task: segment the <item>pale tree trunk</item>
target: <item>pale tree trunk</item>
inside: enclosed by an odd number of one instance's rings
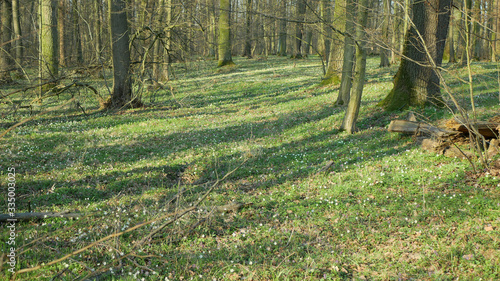
[[[341,83],[341,77],[345,50],[346,38],[340,34],[336,32],[335,39],[329,44],[332,46],[328,55],[328,61],[326,73],[322,80],[321,85],[335,85]],[[347,25],[347,20],[348,7],[347,9],[348,2],[353,0],[336,0],[335,2],[334,15],[332,25],[338,30],[344,32]],[[353,31],[349,34],[353,35]]]
[[[129,29],[127,18],[126,5],[126,0],[108,0],[108,16],[110,31],[110,42],[112,54],[113,78],[113,86],[111,96],[105,103],[103,107],[107,109],[117,109],[131,107],[136,107],[141,105],[140,101],[132,99],[132,87],[130,69]]]
[[[160,81],[170,81],[171,56],[172,36],[172,26],[173,5],[172,0],[166,0],[164,7],[165,22],[167,26],[164,30],[164,34],[165,38],[164,39],[163,60],[161,66],[161,74]]]
[[[405,45],[402,62],[394,79],[394,87],[388,95],[380,104],[388,110],[399,110],[405,107],[412,106],[423,106],[429,104],[442,104],[442,98],[440,92],[440,81],[435,69],[433,66],[439,67],[442,61],[450,16],[451,6],[451,0],[430,0],[426,1],[416,1],[413,6],[413,20],[414,24],[407,33],[405,41]],[[419,37],[418,32],[423,37]]]
[[[481,0],[475,0],[474,2],[473,13],[473,29],[472,46],[471,44],[473,54],[473,58],[476,60],[480,60],[483,58],[482,55],[482,43],[483,43],[481,38],[482,33],[481,20]]]
[[[343,51],[344,51],[342,67],[342,73],[338,95],[335,105],[345,105],[349,103],[352,81],[352,73],[354,64],[355,44],[353,37],[355,36],[355,27],[354,22],[356,19],[355,15],[356,11],[356,5],[355,0],[346,0],[346,12],[347,18],[345,24],[345,33],[349,35],[345,37],[344,42],[344,46]]]
[[[73,34],[73,42],[74,46],[76,49],[76,60],[78,64],[83,65],[84,60],[83,59],[83,53],[81,36],[80,29],[78,7],[81,0],[80,1],[76,0],[73,0],[72,6]],[[47,0],[42,0],[45,1]]]
[[[304,24],[302,23],[304,20],[306,10],[306,6],[305,1],[307,0],[297,0],[296,14],[297,24],[296,22],[295,33],[295,48],[293,58],[299,59],[303,58],[302,51],[302,45],[304,29]]]
[[[218,61],[218,67],[229,65],[234,65],[232,60],[231,49],[231,27],[230,23],[231,17],[231,0],[220,0],[219,30],[218,47],[219,58]]]
[[[59,64],[64,67],[66,65],[65,46],[65,17],[67,13],[66,6],[66,1],[64,0],[59,0],[58,13],[58,19],[57,23],[58,23],[57,29],[58,27],[59,45]]]
[[[10,73],[12,71],[11,46],[11,38],[12,8],[12,4],[11,0],[1,0],[1,12],[2,20],[0,30],[0,84],[7,84],[12,82],[12,79]]]
[[[332,6],[331,0],[320,0],[320,15],[323,20],[321,23],[320,43],[323,45],[320,48],[320,52],[327,65],[328,63],[331,43],[332,31],[331,27],[324,23],[331,23],[331,10]]]
[[[384,12],[382,27],[382,38],[383,42],[389,42],[389,37],[390,15],[390,0],[383,0],[383,14]],[[381,49],[380,59],[381,59],[379,67],[386,67],[390,66],[389,57],[389,52],[388,48],[390,47],[385,44],[382,44]]]
[[[40,0],[39,9],[39,43],[40,50],[39,61],[39,67],[40,77],[42,80],[49,79],[54,79],[58,74],[58,64],[57,49],[58,43],[56,15],[56,10],[57,2],[54,0]]]
[[[355,124],[359,114],[359,112],[364,84],[366,68],[366,57],[367,55],[365,47],[366,35],[365,29],[367,24],[368,12],[368,0],[358,0],[358,13],[355,38],[357,42],[356,47],[356,68],[353,85],[353,91],[348,104],[341,128],[341,130],[345,130],[350,134],[356,132],[356,128]]]
[[[16,61],[18,64],[22,64],[23,60],[23,45],[22,34],[19,9],[20,9],[19,0],[12,0],[12,7],[13,25],[13,29],[15,41],[14,40],[15,56]]]
[[[94,9],[95,17],[96,21],[94,27],[95,52],[96,58],[98,65],[101,61],[102,43],[102,33],[101,35],[102,30],[101,17],[102,13],[101,8],[101,0],[93,0],[94,4]]]
[[[252,0],[247,0],[246,3],[246,11],[245,32],[245,42],[244,47],[243,56],[247,56],[245,57],[250,58],[252,57],[251,50],[251,33],[252,13]]]
[[[461,65],[464,66],[467,64],[467,57],[468,57],[466,52],[470,49],[471,44],[472,26],[471,16],[472,14],[471,9],[472,11],[472,0],[464,0],[463,10],[464,8],[463,17],[463,26],[465,30],[464,33],[462,43]]]
[[[491,45],[490,43],[491,48],[490,53],[491,51],[491,61],[493,62],[497,62],[498,49],[499,43],[497,42],[498,36],[498,32],[500,32],[499,24],[500,24],[499,18],[500,16],[500,9],[499,0],[491,0],[490,4],[491,6],[491,10],[490,19],[491,23],[490,25],[491,31],[490,35]]]
[[[455,17],[454,9],[455,11],[454,7],[450,15],[449,29],[449,33],[448,42],[447,40],[448,47],[449,63],[455,63],[457,62],[456,58],[455,47],[455,41],[454,39],[456,26],[455,28]]]
[[[285,0],[281,0],[280,15],[282,19],[280,20],[279,27],[278,56],[286,56],[287,54],[287,22],[285,18],[287,17],[287,1]]]

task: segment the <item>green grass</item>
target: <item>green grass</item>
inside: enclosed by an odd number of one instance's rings
[[[7,189],[7,168],[16,167],[16,212],[78,210],[87,215],[77,220],[57,219],[17,223],[17,270],[50,262],[106,236],[193,203],[216,181],[247,159],[246,163],[211,193],[203,206],[223,205],[232,200],[253,204],[236,213],[208,215],[204,212],[191,213],[163,230],[149,243],[136,250],[133,245],[165,221],[161,221],[99,244],[60,263],[17,276],[21,280],[73,280],[102,270],[105,280],[291,280],[341,279],[397,280],[491,280],[500,279],[500,180],[497,176],[471,177],[469,162],[426,153],[416,146],[412,137],[386,132],[390,119],[404,118],[410,110],[438,123],[452,115],[448,111],[432,108],[413,108],[400,112],[386,112],[375,106],[390,90],[397,66],[379,70],[377,58],[369,58],[367,78],[358,125],[361,131],[353,136],[339,131],[345,108],[334,106],[338,88],[320,87],[321,65],[317,57],[301,60],[269,57],[261,60],[234,59],[237,66],[227,71],[218,71],[214,61],[201,61],[175,65],[176,80],[169,83],[170,88],[141,92],[147,107],[114,113],[97,112],[98,103],[89,91],[76,89],[6,116],[0,123],[4,130],[16,121],[63,102],[72,94],[77,96],[87,115],[74,105],[40,117],[14,130],[0,141],[0,174],[3,191]],[[473,66],[478,113],[483,120],[499,112],[496,65],[476,62]],[[452,76],[466,77],[465,70],[449,66],[448,82],[461,102],[467,104],[467,87]],[[102,80],[89,80],[104,96],[107,91]],[[7,232],[0,234],[2,252],[7,252]],[[169,202],[181,187],[186,190],[175,202]],[[331,159],[335,162],[328,171],[318,173]],[[6,210],[6,200],[1,200],[0,210]],[[13,97],[27,100],[29,93]],[[10,277],[5,264],[1,274]],[[6,92],[23,86],[22,82]]]

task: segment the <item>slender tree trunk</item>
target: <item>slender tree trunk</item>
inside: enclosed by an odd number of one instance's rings
[[[498,36],[498,32],[500,32],[498,26],[500,14],[499,7],[500,9],[499,0],[491,0],[490,4],[491,4],[490,22],[490,26],[491,30],[490,35],[491,45],[490,43],[491,61],[493,62],[497,62],[497,56],[498,52],[497,46],[498,48],[498,42],[496,42],[499,37]]]
[[[163,60],[161,70],[161,74],[160,81],[169,81],[170,77],[171,64],[172,34],[172,26],[173,4],[172,0],[166,0],[166,5],[163,7],[165,16],[165,22],[167,26],[164,30],[165,37],[164,44]]]
[[[252,0],[247,0],[246,5],[246,9],[245,36],[245,42],[244,47],[243,56],[247,56],[245,57],[250,58],[252,57],[251,50],[251,33],[252,13]]]
[[[455,43],[454,39],[455,33],[455,23],[454,14],[454,10],[452,7],[452,10],[450,14],[449,31],[448,39],[447,43],[448,47],[449,63],[455,63],[457,62],[456,58],[455,47]]]
[[[58,13],[58,24],[57,29],[58,27],[59,45],[59,64],[64,67],[66,65],[65,46],[65,17],[67,13],[66,8],[66,1],[64,0],[59,0]]]
[[[83,53],[81,36],[79,20],[79,4],[81,0],[73,0],[72,5],[72,9],[73,31],[73,42],[74,46],[76,49],[76,60],[78,64],[82,65],[84,62],[83,57]]]
[[[326,23],[331,23],[331,0],[320,0],[320,15],[323,20],[321,23],[320,42],[323,46],[321,48],[321,54],[327,65],[328,63],[330,50],[332,33],[332,29]]]
[[[101,0],[93,0],[94,4],[94,9],[95,17],[96,21],[94,27],[95,52],[97,63],[101,63],[102,42],[102,38],[101,29],[102,31],[101,17],[102,13],[101,8]]]
[[[287,22],[285,18],[287,17],[287,1],[285,0],[281,0],[281,12],[280,14],[282,19],[280,20],[279,27],[279,31],[278,52],[278,56],[286,56],[287,54]]]
[[[136,107],[141,105],[140,101],[132,99],[132,87],[130,69],[129,29],[126,8],[126,0],[108,0],[108,17],[110,29],[110,42],[112,54],[113,76],[113,87],[111,96],[104,105],[104,108],[109,109],[117,109],[131,107]]]
[[[440,93],[440,81],[435,71],[439,71],[432,66],[440,67],[442,61],[447,34],[451,8],[451,0],[430,0],[426,1],[416,1],[413,6],[414,20],[414,24],[407,33],[405,41],[405,46],[403,54],[407,59],[403,58],[398,71],[394,79],[394,86],[392,90],[386,98],[380,103],[388,110],[398,110],[408,106],[423,106],[427,104],[442,104],[442,99]],[[424,38],[419,38],[419,34]]]
[[[229,65],[234,65],[232,58],[231,51],[232,47],[231,42],[231,26],[230,22],[231,18],[231,0],[220,0],[219,30],[218,47],[219,48],[218,52],[219,54],[218,67]]]
[[[15,57],[16,61],[18,64],[22,64],[23,60],[23,47],[22,32],[20,18],[20,10],[19,0],[12,0],[12,6],[13,28],[14,36],[15,42],[14,40]]]
[[[297,0],[296,17],[297,21],[295,31],[295,48],[293,58],[299,59],[303,58],[302,51],[302,43],[303,39],[304,25],[302,22],[304,19],[306,8],[305,0]]]
[[[346,0],[346,13],[348,17],[345,24],[346,25],[345,30],[346,34],[350,34],[350,36],[345,36],[344,45],[343,52],[344,50],[342,69],[342,77],[340,82],[340,86],[338,96],[335,104],[340,105],[344,105],[348,104],[350,98],[350,94],[352,82],[352,74],[354,63],[354,59],[355,49],[353,36],[355,36],[355,29],[354,22],[356,19],[355,15],[356,9],[356,5],[355,0]]]
[[[345,49],[344,49],[347,36],[344,36],[338,33],[336,33],[333,39],[330,44],[331,45],[329,54],[328,55],[328,61],[326,73],[322,80],[321,85],[335,85],[341,83],[341,78],[344,56]],[[348,11],[349,8],[347,7],[350,0],[336,0],[335,2],[334,15],[332,25],[338,30],[348,33],[350,32],[344,30],[347,26],[347,18],[349,18],[348,13],[353,11]],[[353,36],[354,31],[351,31],[351,35]]]
[[[359,112],[364,84],[366,68],[366,57],[367,55],[365,47],[365,28],[367,24],[368,12],[368,0],[358,0],[358,17],[356,29],[356,70],[353,85],[353,93],[350,98],[343,122],[341,129],[345,130],[350,134],[356,132],[356,128],[355,124],[359,114]]]
[[[472,0],[464,0],[464,12],[463,16],[464,20],[463,22],[463,26],[465,29],[464,33],[464,38],[462,41],[463,45],[462,48],[461,61],[461,65],[464,66],[467,64],[467,53],[466,53],[470,48],[471,44],[472,26],[472,17],[471,19],[472,11],[471,13],[472,7]]]
[[[389,37],[390,15],[390,0],[383,0],[383,11],[384,13],[382,27],[382,37],[384,42],[389,42]],[[380,57],[381,59],[379,67],[386,67],[390,66],[389,57],[389,49],[388,51],[389,46],[382,46],[381,48],[381,52]]]
[[[313,30],[312,32],[311,28],[306,28],[306,38],[304,44],[304,55],[307,56],[310,54],[312,44]]]
[[[1,0],[1,13],[2,19],[0,29],[0,84],[7,84],[12,82],[12,79],[10,73],[12,71],[11,46],[10,40],[11,42],[12,12],[12,4],[11,0]]]
[[[54,0],[40,0],[39,13],[40,30],[39,31],[40,53],[39,61],[40,77],[42,80],[55,78],[58,74],[58,64],[57,49],[58,43],[56,13],[57,2]]]

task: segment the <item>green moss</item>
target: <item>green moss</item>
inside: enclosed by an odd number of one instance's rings
[[[341,78],[337,75],[333,75],[327,78],[324,78],[320,83],[321,86],[332,85],[336,85],[340,84],[341,80]]]

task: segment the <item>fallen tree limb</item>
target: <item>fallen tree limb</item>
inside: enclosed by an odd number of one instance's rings
[[[438,137],[446,137],[451,136],[457,134],[457,132],[443,129],[427,124],[418,122],[402,120],[392,120],[388,128],[388,131],[393,132],[416,134],[422,133],[427,134]]]
[[[8,214],[1,214],[0,217],[0,222],[5,222],[9,220],[10,219],[14,219],[19,221],[37,219],[54,218],[58,217],[67,218],[75,218],[83,216],[83,214],[79,213],[72,213],[68,211],[63,211],[65,212],[41,212],[19,213],[15,213],[13,217]]]

